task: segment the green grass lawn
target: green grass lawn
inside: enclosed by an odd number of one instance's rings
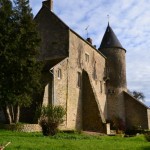
[[[143,135],[138,136],[134,137],[126,138],[119,136],[95,136],[73,133],[60,133],[55,136],[51,137],[45,137],[40,133],[21,133],[17,132],[0,130],[0,145],[3,144],[5,145],[8,141],[12,143],[5,149],[8,150],[58,150],[150,150],[150,142],[146,141]]]

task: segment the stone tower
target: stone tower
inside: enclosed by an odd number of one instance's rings
[[[126,51],[122,46],[109,24],[109,22],[107,27],[100,46],[99,49],[107,58],[106,63],[106,77],[103,79],[106,81],[106,85],[107,103],[107,109],[108,111],[107,118],[111,120],[114,117],[118,117],[125,121],[125,107],[124,102],[123,91],[125,91],[127,90],[126,79],[126,68],[125,55]]]

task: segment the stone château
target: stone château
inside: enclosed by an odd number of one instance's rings
[[[115,118],[119,118],[124,124],[126,128],[140,127],[144,129],[150,129],[150,109],[141,102],[133,97],[127,92],[126,71],[126,61],[125,59],[126,51],[121,44],[109,24],[108,24],[99,48],[97,49],[92,44],[92,40],[89,38],[85,40],[62,21],[52,10],[53,5],[52,0],[43,1],[43,5],[35,17],[35,20],[37,24],[39,33],[42,39],[40,48],[41,54],[39,59],[46,62],[43,74],[43,78],[45,82],[45,86],[43,98],[43,105],[53,104],[54,105],[61,105],[68,111],[65,117],[65,121],[61,127],[62,129],[71,130],[80,130],[105,132],[106,130],[107,123],[111,122]]]

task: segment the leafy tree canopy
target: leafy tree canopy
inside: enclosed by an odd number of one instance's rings
[[[40,77],[41,77],[42,63],[37,61],[39,53],[38,46],[39,48],[40,40],[36,29],[36,25],[33,19],[33,15],[30,8],[29,4],[29,0],[14,0],[14,4],[9,0],[0,0],[0,64],[1,62],[0,69],[0,102],[1,106],[7,106],[11,105],[16,106],[16,105],[23,106],[29,106],[32,101],[32,97],[34,93],[40,91],[41,86]]]

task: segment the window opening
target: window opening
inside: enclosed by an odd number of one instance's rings
[[[61,69],[58,69],[58,79],[61,79],[62,78],[62,74]]]
[[[77,86],[80,87],[81,87],[81,73],[79,71],[78,73]]]
[[[85,61],[88,62],[89,62],[89,54],[85,53]]]

